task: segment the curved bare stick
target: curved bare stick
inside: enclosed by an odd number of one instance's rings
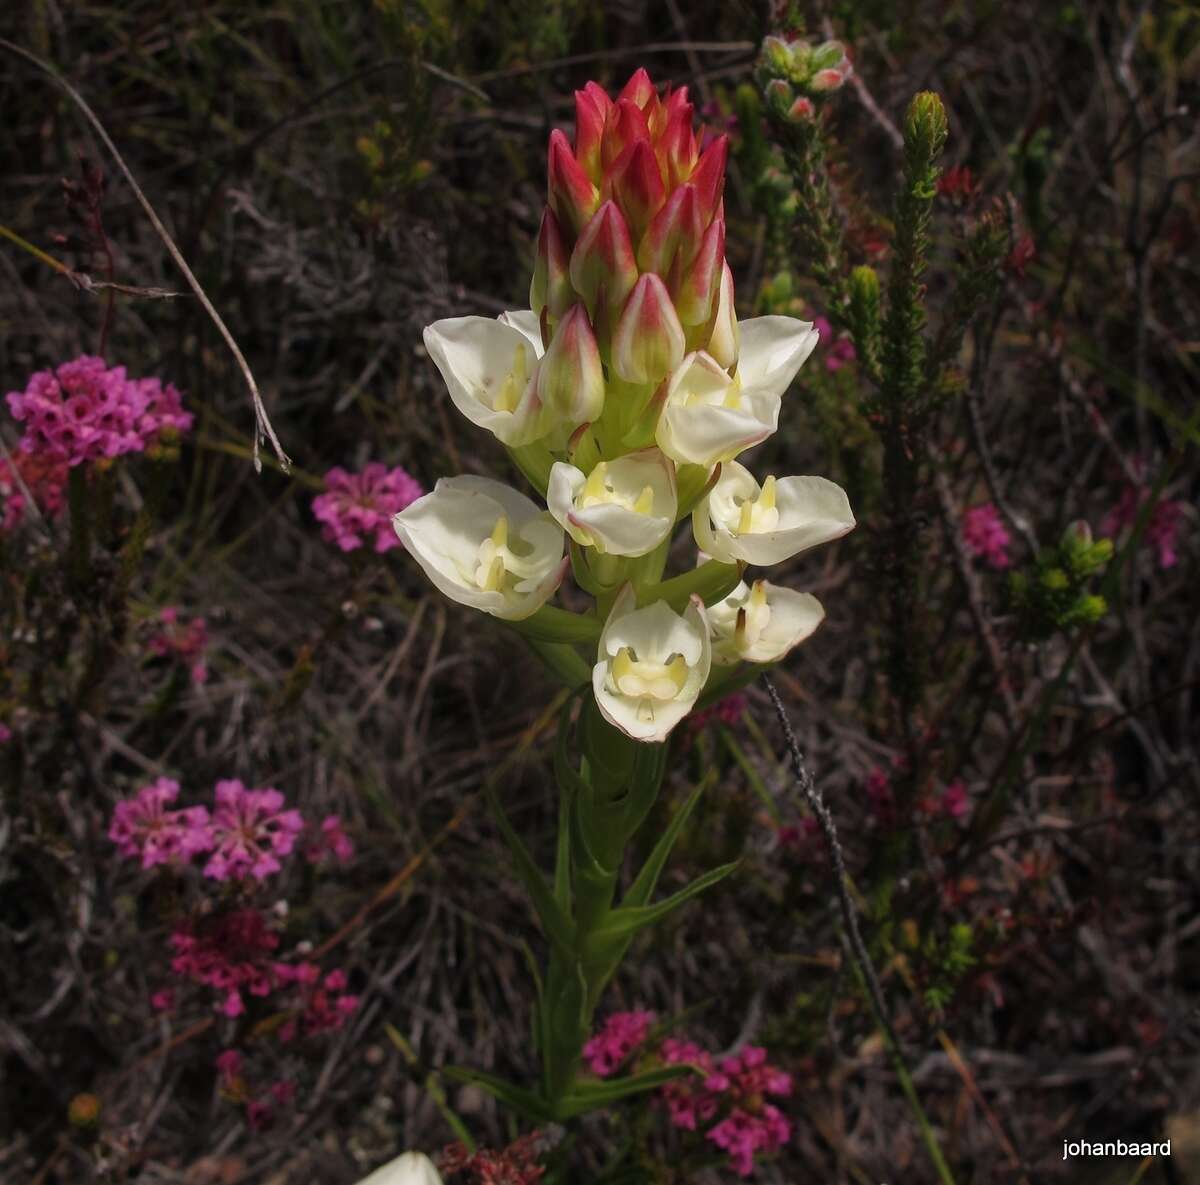
[[[270,442],[284,473],[290,472],[290,459],[283,450],[265,409],[256,382],[245,358],[230,331],[210,301],[168,232],[139,186],[103,125],[84,99],[56,69],[29,51],[1,37],[0,47],[20,57],[44,73],[58,85],[79,108],[110,152],[154,228],[202,306],[217,328],[234,357],[250,390],[256,421],[253,450],[253,462],[256,473],[261,473],[260,445],[264,438]]]

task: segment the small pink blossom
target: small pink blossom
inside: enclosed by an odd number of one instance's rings
[[[895,821],[895,795],[889,777],[880,767],[875,767],[867,775],[864,785],[871,813],[878,824],[882,826],[891,826]]]
[[[0,722],[0,744],[5,744],[11,740],[13,734],[10,728],[2,722]]]
[[[341,819],[335,815],[325,817],[318,829],[311,833],[305,848],[305,856],[312,863],[318,863],[331,856],[340,863],[347,863],[353,856],[355,850],[352,841],[346,836]]]
[[[165,988],[157,991],[151,995],[150,1002],[152,1007],[155,1011],[166,1012],[173,1010],[175,1003],[175,993],[173,989]]]
[[[247,1103],[246,1110],[246,1119],[251,1130],[258,1132],[266,1129],[273,1122],[274,1116],[273,1110],[269,1104],[261,1100],[254,1100]]]
[[[374,551],[383,553],[401,545],[391,525],[391,518],[424,494],[420,484],[400,467],[389,469],[381,463],[370,463],[361,473],[353,474],[339,467],[329,470],[325,477],[326,491],[312,501],[313,514],[323,525],[323,537],[345,551],[357,550],[373,537]]]
[[[108,833],[122,856],[140,859],[143,868],[150,868],[177,859],[185,861],[195,854],[213,848],[213,836],[209,829],[209,813],[203,806],[170,811],[166,807],[178,797],[179,782],[166,778],[160,778],[138,790],[134,797],[116,804]]]
[[[68,471],[67,465],[63,462],[18,451],[10,460],[0,457],[0,531],[10,533],[20,526],[29,513],[27,493],[32,498],[36,508],[47,518],[57,518],[63,511],[66,501],[65,493]]]
[[[283,810],[284,797],[276,788],[247,789],[240,780],[222,780],[217,783],[215,791],[216,805],[211,824],[213,854],[205,865],[204,875],[218,880],[237,879],[248,876],[261,880],[281,869],[278,857],[291,852],[303,827],[303,818],[297,810]]]
[[[845,334],[834,339],[834,333],[831,323],[824,316],[817,316],[813,323],[818,332],[821,344],[832,342],[824,356],[824,363],[827,370],[832,373],[837,371],[856,359],[856,351],[852,340]]]
[[[601,1030],[583,1046],[583,1055],[593,1073],[602,1078],[611,1075],[644,1041],[657,1016],[651,1011],[631,1011],[611,1015]]]
[[[1162,499],[1155,504],[1144,532],[1143,544],[1155,548],[1159,569],[1172,568],[1178,561],[1178,536],[1182,518],[1182,505],[1179,501]],[[1114,535],[1123,528],[1132,526],[1136,521],[1141,505],[1151,495],[1148,486],[1126,485],[1118,502],[1104,519],[1102,529],[1105,535]]]
[[[974,557],[981,558],[993,569],[1002,570],[1011,566],[1011,560],[1008,553],[1011,537],[995,506],[989,502],[970,509],[963,515],[962,538],[967,549]]]
[[[23,452],[71,466],[153,448],[164,433],[186,433],[193,421],[192,415],[183,411],[179,391],[155,378],[130,380],[124,367],[109,368],[100,357],[84,356],[31,376],[24,392],[10,392],[6,398],[13,416],[26,426],[20,445]]]
[[[232,911],[178,926],[170,937],[170,944],[175,953],[170,967],[177,976],[212,988],[222,996],[218,1006],[225,1016],[234,1017],[246,1011],[242,992],[258,997],[268,996],[278,985],[273,956],[279,944],[279,936],[270,928],[261,912],[253,909]]]
[[[208,672],[204,657],[208,644],[206,619],[198,616],[185,623],[180,618],[179,610],[175,607],[164,607],[159,616],[159,628],[148,640],[147,647],[152,655],[162,658],[174,658],[189,667],[193,683],[202,684],[207,681]]]
[[[964,781],[957,779],[947,786],[943,792],[940,805],[943,812],[950,818],[959,819],[965,816],[971,808]]]
[[[243,1055],[235,1049],[227,1049],[217,1056],[215,1063],[222,1087],[228,1087],[241,1074],[243,1066]]]
[[[734,692],[712,705],[688,716],[686,726],[689,733],[693,735],[712,723],[717,722],[730,726],[738,724],[742,719],[749,705],[748,697],[742,692]]]

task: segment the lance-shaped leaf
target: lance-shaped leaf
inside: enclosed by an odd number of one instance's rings
[[[642,907],[647,904],[656,887],[661,873],[679,835],[687,822],[705,789],[715,780],[716,770],[710,769],[709,773],[696,786],[676,812],[667,828],[660,837],[622,902],[622,907]]]
[[[561,1100],[556,1109],[562,1119],[574,1117],[611,1104],[625,1098],[657,1088],[669,1082],[696,1072],[684,1063],[656,1068],[637,1075],[594,1082],[579,1083]]]
[[[513,828],[494,789],[489,783],[484,785],[484,793],[502,835],[513,857],[516,872],[530,898],[546,936],[564,958],[569,958],[573,943],[573,928],[569,919],[560,907],[528,849]]]
[[[658,923],[708,888],[716,884],[738,868],[741,861],[734,861],[713,869],[697,878],[683,889],[654,905],[636,906],[623,906],[612,911],[592,936],[592,940],[600,945],[628,939],[640,931]]]
[[[466,1067],[450,1066],[443,1070],[444,1076],[460,1083],[478,1086],[506,1104],[519,1114],[535,1123],[555,1122],[557,1116],[554,1108],[536,1093],[519,1087],[496,1075]]]

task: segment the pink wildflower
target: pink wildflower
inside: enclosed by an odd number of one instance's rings
[[[957,819],[964,817],[970,809],[969,801],[965,785],[961,779],[956,779],[947,786],[943,792],[940,805],[943,812],[950,818]]]
[[[708,1089],[707,1084],[694,1077],[686,1077],[667,1082],[661,1089],[671,1123],[675,1126],[690,1131],[696,1131],[699,1124],[706,1123],[715,1117],[718,1107],[718,1091]],[[707,1075],[711,1075],[714,1069],[712,1057],[695,1043],[668,1037],[663,1043],[660,1051],[663,1062],[668,1065],[689,1064],[697,1067]]]
[[[652,1011],[632,1011],[614,1014],[608,1018],[602,1029],[583,1046],[583,1055],[593,1073],[602,1078],[611,1075],[645,1040],[647,1034],[656,1017]]]
[[[0,531],[8,533],[16,529],[24,520],[29,510],[26,493],[33,499],[36,507],[45,517],[54,518],[62,513],[65,503],[65,490],[68,468],[63,462],[17,451],[10,461],[0,456]]]
[[[203,806],[171,811],[165,808],[179,796],[179,783],[169,778],[161,778],[138,790],[135,796],[116,805],[108,833],[122,856],[139,858],[144,869],[179,858],[186,861],[194,854],[209,850],[213,845],[208,812]]]
[[[0,721],[0,744],[6,744],[12,737],[12,731],[7,725]]]
[[[777,840],[780,848],[803,856],[813,854],[813,850],[820,851],[820,826],[815,817],[808,816],[801,818],[797,824],[785,824],[778,829]]]
[[[271,956],[279,944],[279,936],[271,930],[262,914],[255,909],[233,911],[202,920],[198,926],[183,924],[170,935],[170,943],[175,952],[171,967],[174,974],[223,993],[220,1009],[228,1017],[240,1016],[245,1010],[242,991],[261,997],[270,994],[278,984]]]
[[[979,193],[981,187],[968,166],[956,165],[947,169],[938,179],[936,188],[938,194],[959,204],[968,205]]]
[[[227,1087],[232,1084],[234,1080],[240,1076],[243,1066],[243,1058],[241,1053],[235,1049],[227,1049],[217,1056],[215,1063],[222,1087]]]
[[[871,812],[877,823],[883,826],[891,826],[895,820],[895,802],[894,793],[888,776],[880,767],[875,767],[868,774],[864,784]]]
[[[687,730],[693,735],[711,723],[717,722],[730,726],[738,724],[741,720],[749,705],[748,697],[742,692],[734,692],[713,705],[698,712],[692,713],[687,719]]]
[[[1182,503],[1174,500],[1159,500],[1153,509],[1143,537],[1144,544],[1155,548],[1159,568],[1166,569],[1175,566],[1178,561],[1178,534],[1182,517]],[[1126,485],[1118,502],[1104,519],[1102,529],[1105,535],[1114,535],[1124,527],[1132,526],[1137,518],[1141,504],[1149,497],[1149,488],[1144,485],[1137,487]]]
[[[817,316],[813,323],[818,331],[821,343],[832,342],[824,357],[824,363],[827,370],[832,374],[856,359],[856,351],[853,343],[847,335],[841,335],[835,341],[832,325],[824,316]]]
[[[211,826],[213,854],[205,865],[204,874],[217,880],[236,879],[251,875],[259,881],[280,870],[278,856],[290,854],[304,825],[298,810],[282,810],[284,797],[277,789],[247,789],[240,780],[222,780],[217,783],[215,793],[217,803]]]
[[[1019,279],[1023,279],[1027,265],[1035,258],[1037,253],[1034,241],[1030,235],[1026,234],[1019,239],[1003,262],[1004,269]]]
[[[160,629],[147,641],[147,647],[152,654],[161,658],[173,657],[189,667],[193,683],[202,684],[207,681],[208,671],[203,657],[208,646],[207,621],[202,617],[193,617],[186,625],[181,622],[178,609],[174,607],[164,607],[159,615]]]
[[[352,841],[346,836],[341,819],[336,814],[325,817],[318,830],[312,831],[305,850],[305,856],[312,863],[318,863],[329,856],[344,864],[352,858],[355,850]]]
[[[273,1110],[268,1103],[261,1100],[254,1100],[247,1103],[246,1110],[246,1119],[251,1130],[258,1132],[266,1129],[272,1122],[274,1118]]]
[[[963,515],[962,538],[967,549],[974,557],[981,557],[993,568],[999,570],[1008,568],[1012,562],[1007,552],[1012,538],[1003,523],[995,506],[989,502],[970,509]]]
[[[155,1011],[166,1012],[173,1010],[175,1003],[175,993],[173,989],[167,988],[155,992],[151,995],[150,1000],[151,1006]]]
[[[300,1001],[296,1015],[281,1027],[278,1034],[281,1041],[289,1042],[300,1032],[307,1036],[341,1029],[348,1018],[358,1008],[359,996],[343,991],[349,981],[345,972],[339,969],[329,972],[321,979],[319,966],[308,961],[295,964],[276,964],[273,971],[282,983],[292,982],[300,988]]]
[[[339,467],[329,470],[325,477],[326,491],[312,501],[313,514],[323,525],[323,537],[345,551],[356,550],[364,545],[364,536],[373,537],[374,551],[382,553],[402,545],[391,525],[392,517],[420,497],[424,492],[418,482],[400,467],[389,469],[381,463],[370,463],[361,473],[352,474]]]
[[[53,369],[35,373],[30,379],[24,392],[10,392],[6,399],[15,418],[25,424],[21,451],[72,466],[153,448],[165,431],[181,433],[189,429],[194,417],[182,410],[180,394],[171,384],[164,389],[159,379],[129,380],[124,367],[108,368],[103,358],[86,355]]]

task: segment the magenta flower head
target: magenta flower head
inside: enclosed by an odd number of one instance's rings
[[[161,778],[141,788],[134,797],[116,804],[108,836],[116,844],[121,856],[140,859],[143,868],[149,868],[178,859],[186,861],[194,854],[212,849],[213,841],[209,829],[209,812],[202,807],[173,810],[166,808],[179,796],[179,783],[169,778]]]
[[[583,1055],[593,1073],[602,1078],[611,1075],[645,1040],[651,1026],[657,1017],[651,1011],[632,1011],[615,1014],[609,1017],[605,1024],[583,1047]]]
[[[13,416],[26,426],[20,447],[24,452],[72,466],[154,448],[168,435],[188,431],[194,418],[183,410],[179,392],[171,384],[164,388],[159,379],[129,380],[124,367],[109,368],[100,357],[83,356],[56,368],[36,373],[30,379],[24,392],[10,392],[6,398]]]
[[[216,806],[211,825],[213,853],[204,867],[204,875],[219,880],[238,879],[249,876],[262,880],[282,867],[277,857],[291,852],[304,825],[302,817],[297,810],[283,810],[284,797],[276,788],[247,789],[240,780],[221,780],[215,787]]]
[[[400,467],[389,469],[381,463],[370,463],[362,472],[354,474],[336,466],[325,475],[326,492],[316,497],[312,505],[314,515],[323,525],[323,537],[345,551],[358,550],[369,540],[376,552],[382,553],[402,545],[391,525],[392,518],[424,494],[421,485]]]
[[[32,498],[36,509],[49,518],[59,517],[65,505],[65,489],[67,478],[67,466],[63,462],[19,452],[10,459],[0,458],[0,532],[7,533],[14,531],[30,513],[28,499]]]
[[[964,515],[962,523],[962,538],[967,549],[973,556],[984,559],[990,567],[1000,570],[1008,568],[1011,562],[1008,552],[1011,537],[994,504],[988,503],[969,509]]]

